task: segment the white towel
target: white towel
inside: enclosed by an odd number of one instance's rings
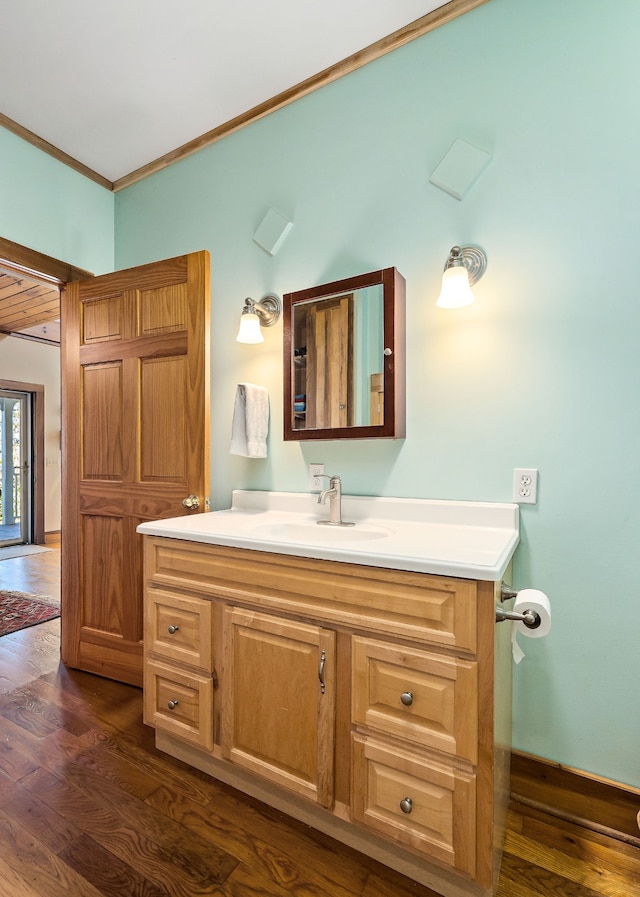
[[[267,458],[267,447],[266,440],[268,432],[269,416],[269,400],[267,388],[248,383],[237,384],[233,415],[230,453],[250,458]]]

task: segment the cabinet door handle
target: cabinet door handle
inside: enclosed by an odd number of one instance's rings
[[[326,651],[323,649],[321,652],[319,667],[318,672],[318,677],[320,682],[321,692],[323,694],[325,693],[324,670],[326,658]]]
[[[410,797],[406,797],[400,801],[400,807],[403,813],[408,814],[412,812],[413,805],[413,801]]]
[[[168,633],[172,635],[179,631],[179,625],[169,625],[168,628]]]
[[[179,702],[178,700],[169,700],[167,705],[169,710],[173,710],[178,706]]]
[[[401,694],[401,701],[403,705],[407,706],[411,706],[413,702],[413,692],[408,691]]]

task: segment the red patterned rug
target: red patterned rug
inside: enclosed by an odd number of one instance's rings
[[[33,626],[39,623],[60,617],[60,604],[50,597],[41,595],[33,595],[22,592],[0,590],[0,636]]]

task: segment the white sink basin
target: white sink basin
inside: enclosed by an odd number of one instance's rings
[[[518,505],[512,504],[365,497],[342,495],[342,519],[356,522],[354,527],[319,526],[316,521],[327,518],[327,508],[318,505],[317,496],[310,494],[235,490],[230,509],[143,523],[137,528],[141,534],[275,553],[411,571],[495,581],[502,577],[519,541]]]
[[[362,523],[352,526],[342,526],[320,525],[315,521],[305,522],[276,523],[271,524],[265,523],[255,527],[250,531],[257,537],[278,540],[291,543],[320,544],[330,543],[338,545],[355,542],[366,542],[372,540],[385,539],[392,535],[393,530]]]

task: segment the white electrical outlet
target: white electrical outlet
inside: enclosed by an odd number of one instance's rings
[[[312,492],[320,492],[324,487],[323,482],[324,464],[320,463],[309,463],[309,490]]]
[[[538,469],[523,469],[514,469],[513,488],[513,502],[521,504],[529,503],[534,505],[537,501],[538,481]]]

